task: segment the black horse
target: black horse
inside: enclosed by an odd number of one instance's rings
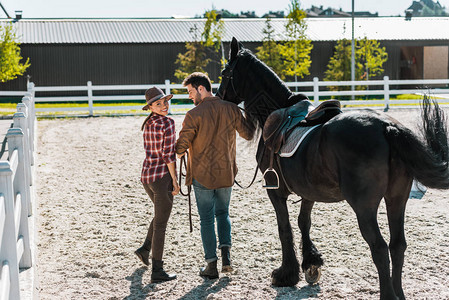
[[[321,255],[310,239],[311,211],[316,201],[330,203],[346,200],[356,213],[359,227],[363,237],[368,244],[379,276],[381,299],[405,299],[401,279],[406,243],[404,231],[404,217],[406,205],[414,178],[427,187],[439,189],[449,189],[449,151],[446,120],[442,110],[434,103],[425,98],[421,107],[423,126],[423,139],[389,116],[372,110],[351,111],[339,114],[307,136],[303,143],[292,157],[279,159],[274,168],[281,176],[280,188],[266,190],[275,209],[282,248],[282,265],[272,272],[272,283],[277,286],[292,286],[299,282],[299,264],[296,257],[292,232],[287,207],[287,197],[293,192],[302,198],[298,222],[302,237],[302,268],[309,283],[316,282],[319,277],[319,269],[323,263]],[[293,94],[277,75],[234,38],[231,44],[230,59],[222,73],[223,79],[216,95],[237,104],[244,102],[245,115],[262,130],[270,113],[279,108],[288,107],[308,97]],[[377,220],[378,207],[383,197],[385,199],[390,233],[390,245],[386,243],[381,234]],[[261,137],[256,155],[260,170],[264,172],[269,166],[270,156]],[[391,255],[392,267],[391,276],[389,255]]]

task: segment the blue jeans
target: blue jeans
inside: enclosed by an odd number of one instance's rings
[[[216,252],[217,244],[215,229],[215,218],[217,221],[217,229],[219,241],[219,245],[218,248],[227,247],[231,247],[231,224],[229,216],[229,207],[232,187],[216,189],[207,189],[194,179],[193,180],[193,185],[198,211],[200,217],[201,233],[202,242],[205,255],[206,262],[212,262],[218,259]]]

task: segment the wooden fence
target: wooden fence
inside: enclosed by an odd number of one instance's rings
[[[13,299],[20,299],[19,274],[19,268],[32,268],[32,255],[31,250],[29,220],[32,215],[32,197],[31,186],[33,182],[32,169],[34,162],[34,146],[35,116],[33,87],[31,83],[28,91],[17,106],[17,111],[13,117],[13,127],[9,129],[6,135],[8,146],[8,159],[0,162],[0,300]]]

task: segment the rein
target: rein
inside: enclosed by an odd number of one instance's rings
[[[189,213],[189,220],[190,232],[193,232],[192,218],[191,205],[191,192],[192,188],[191,185],[187,186],[187,193],[183,193],[182,188],[181,182],[182,176],[186,177],[186,174],[183,174],[182,169],[184,164],[185,169],[187,165],[186,162],[186,156],[188,155],[187,151],[186,154],[181,157],[180,163],[180,167],[178,181],[179,186],[181,195],[188,197]]]
[[[255,181],[256,177],[257,177],[258,169],[260,165],[260,161],[262,158],[265,150],[265,146],[264,146],[262,151],[263,151],[261,156],[259,160],[257,160],[257,162],[253,178],[248,186],[244,187],[236,180],[234,180],[235,184],[239,187],[243,189],[247,189],[250,188]],[[248,113],[245,109],[239,106],[238,106],[243,112]]]
[[[239,102],[244,102],[246,99],[238,95],[237,91],[234,85],[234,78],[233,73],[238,61],[240,56],[237,55],[234,61],[225,69],[229,69],[229,72],[226,74],[222,73],[222,81],[221,86],[223,86],[223,92],[222,96],[218,90],[217,95],[224,100],[229,84],[235,97]],[[248,186],[244,187],[236,180],[233,182],[238,186],[243,189],[247,189],[252,186],[255,181],[260,163],[264,155],[266,146],[263,144],[262,152],[259,159],[258,158],[253,178],[251,182]],[[254,112],[250,113],[245,109],[239,106],[238,106],[241,110],[247,114],[254,114]],[[290,193],[292,193],[284,178],[282,173],[282,178],[286,186]],[[259,96],[257,93],[251,100],[253,100]],[[273,162],[271,156],[270,162],[270,166],[272,166]],[[263,116],[259,112],[258,117]],[[280,169],[280,163],[278,160],[279,167]]]
[[[247,189],[251,187],[253,183],[254,183],[257,176],[258,170],[260,163],[260,161],[257,161],[257,162],[254,175],[252,180],[250,184],[248,186],[244,187],[235,179],[234,181],[236,185],[243,189]],[[264,146],[262,151],[266,150],[265,149],[265,146]],[[261,156],[262,157],[263,155],[263,151]]]

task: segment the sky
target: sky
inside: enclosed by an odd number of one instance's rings
[[[291,0],[175,0],[125,0],[43,0],[0,0],[1,3],[11,17],[15,16],[15,10],[21,10],[24,18],[159,18],[182,17],[193,17],[204,14],[205,10],[218,9],[225,9],[233,13],[238,13],[242,11],[255,11],[259,17],[270,11],[288,10]],[[378,12],[380,16],[405,16],[404,11],[412,4],[413,0],[354,0],[354,11],[368,11],[372,13]],[[301,9],[307,9],[313,5],[341,9],[349,12],[352,8],[352,0],[300,0]],[[441,5],[449,9],[449,0],[439,0]],[[4,12],[0,9],[0,18],[6,18]]]

